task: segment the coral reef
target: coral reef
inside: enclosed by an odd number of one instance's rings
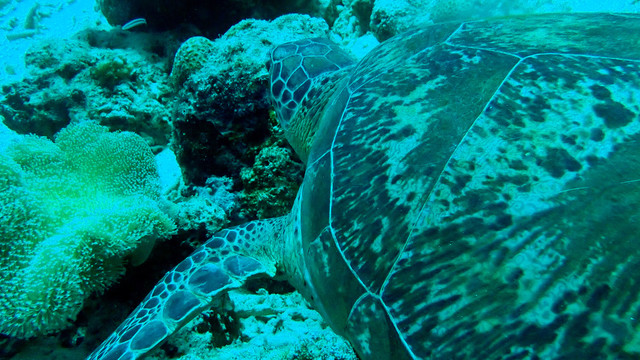
[[[331,4],[334,6],[329,7],[325,18],[331,25],[331,31],[338,34],[342,37],[362,36],[370,30],[369,24],[374,2],[373,0],[347,0]]]
[[[412,27],[422,24],[431,22],[431,12],[428,8],[435,5],[436,1],[430,0],[419,0],[415,1],[407,0],[376,0],[371,13],[370,26],[373,33],[379,41],[383,41]],[[439,1],[439,3],[444,3],[448,4],[453,1]]]
[[[121,56],[115,56],[114,58],[100,61],[92,67],[89,73],[92,79],[96,81],[101,87],[113,90],[115,86],[126,81],[131,81],[134,75],[134,69],[132,64],[128,62],[126,58]]]
[[[0,156],[0,333],[19,337],[30,337],[63,329],[76,317],[87,297],[93,293],[102,291],[116,280],[124,272],[124,262],[140,263],[147,257],[156,240],[165,238],[175,232],[175,224],[164,211],[159,191],[159,180],[154,158],[148,145],[138,136],[129,132],[109,133],[107,128],[91,122],[83,122],[66,128],[57,134],[54,143],[45,138],[31,135],[13,138]]]
[[[262,147],[256,158],[252,167],[243,168],[240,175],[244,188],[241,194],[242,208],[247,218],[266,218],[286,215],[290,210],[292,201],[296,196],[299,185],[302,181],[303,167],[299,161],[295,161],[291,149],[280,144]]]
[[[171,62],[168,54],[172,54],[179,45],[178,35],[92,31],[86,31],[68,39],[50,39],[36,43],[24,54],[29,74],[21,81],[3,85],[0,100],[0,115],[5,116],[5,125],[20,133],[31,133],[52,138],[54,134],[68,124],[90,119],[97,121],[113,130],[125,130],[138,132],[157,151],[169,142],[172,93],[167,73]]]
[[[225,32],[234,24],[244,19],[250,18],[261,19],[272,19],[283,14],[292,13],[299,13],[315,15],[321,15],[329,1],[282,0],[277,1],[239,0],[226,0],[211,2],[204,2],[196,0],[173,1],[165,0],[98,0],[98,5],[111,25],[122,25],[135,18],[145,18],[150,29],[155,30],[175,29],[182,24],[198,27],[203,34],[212,37]]]
[[[215,54],[216,47],[213,42],[206,38],[201,36],[196,36],[190,38],[182,44],[175,55],[170,77],[174,85],[178,87],[182,85],[186,79],[199,70],[203,68],[209,57]]]
[[[180,68],[187,69],[183,86],[179,91],[173,123],[174,127],[172,145],[187,181],[200,187],[209,176],[229,176],[236,186],[240,184],[239,175],[242,168],[251,166],[260,147],[274,133],[268,120],[270,105],[266,92],[267,74],[265,67],[268,52],[275,43],[290,41],[305,37],[326,36],[329,28],[324,21],[304,15],[286,15],[271,22],[259,20],[245,20],[231,28],[227,33],[210,43],[198,38],[192,42],[200,46],[187,46],[175,56],[174,64],[181,64]],[[202,46],[210,55],[206,60],[199,56]]]
[[[521,14],[564,12],[591,12],[595,11],[614,12],[640,12],[640,5],[637,1],[597,2],[574,0],[538,0],[534,1],[524,0],[488,0],[484,1],[454,0],[374,0],[370,23],[371,30],[378,40],[382,41],[390,37],[405,31],[412,27],[427,24],[449,21],[462,21]]]
[[[177,212],[176,217],[180,231],[188,231],[205,230],[205,237],[211,236],[229,223],[228,215],[238,207],[237,195],[231,192],[232,183],[229,178],[221,177],[211,177],[206,181],[204,186],[182,186],[180,191],[174,196],[168,195],[169,199],[176,205]],[[194,247],[199,244],[193,244]]]
[[[278,291],[276,282],[254,291],[238,290],[231,291],[229,298],[224,307],[203,313],[169,339],[166,348],[173,348],[176,354],[186,354],[177,358],[181,360],[196,360],[219,359],[250,360],[356,360],[357,356],[346,340],[333,332],[316,311],[310,309],[304,298],[300,294],[289,289],[284,292]],[[149,354],[150,359],[166,359],[167,357],[161,349]]]
[[[98,0],[110,23],[121,25],[134,18],[145,17],[148,25],[125,31],[117,27],[108,31],[87,30],[69,38],[51,39],[34,44],[25,57],[30,74],[23,80],[4,86],[0,98],[0,120],[21,134],[32,133],[50,138],[66,126],[92,118],[111,129],[136,131],[152,148],[159,165],[171,156],[168,144],[176,151],[182,170],[174,163],[172,174],[161,183],[162,195],[144,190],[113,197],[94,189],[103,187],[115,192],[127,187],[149,189],[138,182],[150,169],[148,148],[143,167],[120,166],[119,155],[133,161],[140,158],[126,155],[144,147],[138,137],[130,152],[105,151],[88,172],[99,172],[98,164],[110,171],[102,181],[77,169],[86,160],[81,150],[70,155],[64,149],[91,143],[83,140],[83,125],[73,125],[62,132],[54,143],[41,138],[13,134],[0,124],[0,139],[0,146],[0,238],[0,311],[11,311],[11,316],[0,315],[0,330],[19,337],[54,332],[68,325],[83,305],[89,303],[74,324],[76,333],[30,340],[32,353],[24,352],[22,359],[53,358],[50,354],[63,343],[66,348],[88,352],[107,335],[92,333],[91,327],[110,332],[153,283],[202,239],[231,222],[285,214],[294,198],[303,171],[275,123],[265,92],[267,78],[264,63],[271,46],[305,37],[323,36],[348,46],[359,59],[377,43],[412,26],[440,21],[473,19],[521,12],[586,11],[627,11],[640,8],[636,0],[600,4],[575,0],[549,1],[378,0],[282,1],[228,0],[194,5],[194,1]],[[292,288],[280,292],[266,285],[247,294],[232,293],[228,312],[199,317],[150,358],[206,359],[215,356],[243,359],[355,359],[348,354],[349,345],[329,331],[326,324]],[[51,15],[58,5],[39,0],[42,5],[29,5],[23,14],[5,18],[1,28],[7,32],[2,48],[45,35],[53,26]],[[168,217],[176,220],[178,235],[156,247],[144,270],[130,271],[116,289],[87,301],[90,292],[99,292],[121,274],[126,258],[144,258],[153,238],[173,232]],[[273,21],[247,20],[231,26],[245,17],[268,18],[295,11],[321,16],[326,20],[296,14],[281,17]],[[60,270],[44,280],[28,270],[35,265]],[[27,1],[0,1],[0,15]],[[218,341],[222,326],[235,326],[232,338]],[[39,300],[44,312],[36,314],[24,299]],[[107,134],[104,129],[97,132],[111,136],[113,144],[121,144],[122,134]],[[70,185],[92,183],[76,196]],[[66,181],[56,180],[63,169],[71,170]],[[132,198],[145,200],[128,209],[126,205]],[[67,15],[59,24],[71,25]],[[154,33],[157,29],[173,29],[168,32]],[[17,300],[9,297],[21,291]],[[106,215],[117,210],[118,217]],[[83,20],[73,18],[74,26]],[[108,146],[99,140],[95,146]]]

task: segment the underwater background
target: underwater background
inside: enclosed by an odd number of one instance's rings
[[[303,166],[285,140],[267,97],[267,61],[269,49],[278,44],[309,37],[328,37],[348,49],[359,59],[381,42],[412,27],[425,24],[519,14],[554,12],[640,12],[640,0],[593,1],[337,0],[300,1],[228,0],[223,1],[113,0],[0,0],[0,359],[85,359],[118,325],[162,276],[217,230],[255,219],[287,214],[303,177]],[[348,343],[332,333],[325,322],[288,283],[267,280],[260,288],[232,292],[228,306],[197,317],[150,355],[149,359],[356,359]]]

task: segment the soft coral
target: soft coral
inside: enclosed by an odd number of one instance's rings
[[[106,128],[91,122],[84,122],[64,128],[56,137],[55,143],[45,138],[30,135],[16,138],[0,155],[0,332],[17,337],[29,337],[56,331],[67,326],[69,319],[74,319],[89,295],[110,285],[123,273],[125,259],[139,255],[143,258],[156,240],[172,234],[175,230],[174,222],[162,210],[157,169],[149,146],[138,136],[130,132],[110,133]]]

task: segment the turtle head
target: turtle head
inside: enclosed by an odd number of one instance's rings
[[[306,161],[315,133],[332,96],[341,85],[346,74],[354,63],[352,57],[330,40],[322,38],[313,38],[283,44],[276,47],[271,51],[270,58],[267,64],[270,76],[270,95],[279,121],[289,142],[302,160]]]

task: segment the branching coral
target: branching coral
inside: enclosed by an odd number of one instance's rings
[[[153,156],[147,144],[137,135],[127,132],[111,133],[105,128],[90,121],[65,128],[57,135],[54,143],[45,138],[34,136],[24,136],[7,147],[6,151],[0,154],[0,333],[19,337],[30,337],[63,329],[74,319],[88,296],[92,293],[101,291],[114,282],[124,271],[123,262],[128,258],[139,262],[144,258],[156,240],[172,234],[175,230],[173,222],[161,209],[158,176]]]

